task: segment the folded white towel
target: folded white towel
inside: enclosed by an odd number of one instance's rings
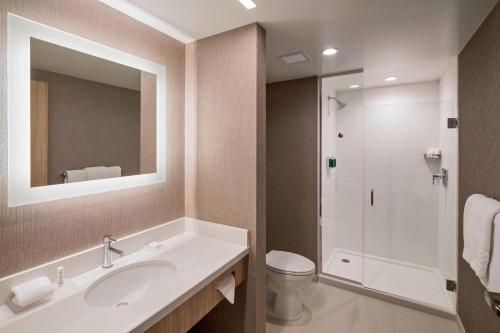
[[[113,166],[111,167],[107,167],[107,178],[110,178],[121,177],[121,167],[119,166]]]
[[[494,220],[493,225],[493,233],[492,240],[490,261],[488,269],[487,277],[480,280],[489,292],[500,293],[500,214],[497,214]]]
[[[469,197],[465,203],[463,223],[464,248],[463,253],[463,257],[470,265],[480,279],[486,279],[490,255],[492,232],[492,226],[494,218],[500,211],[500,202],[479,194],[474,194]]]
[[[47,298],[54,293],[54,286],[47,276],[43,276],[29,281],[16,286],[11,289],[14,294],[12,301],[17,305],[21,307],[25,307],[36,302],[43,300]]]
[[[96,167],[90,167],[84,168],[87,174],[87,179],[90,180],[94,180],[107,178],[107,168],[103,166],[100,166]]]
[[[87,180],[87,172],[84,170],[66,170],[64,173],[64,181],[65,183],[69,183],[85,181]]]
[[[441,155],[441,150],[438,148],[429,148],[427,152],[428,155]]]

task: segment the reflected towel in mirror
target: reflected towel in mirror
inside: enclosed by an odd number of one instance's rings
[[[87,180],[87,172],[84,170],[66,170],[64,173],[64,183],[69,183],[85,181]]]
[[[107,168],[103,166],[99,166],[97,167],[90,167],[84,168],[87,174],[87,180],[94,180],[107,178]]]
[[[111,167],[107,167],[107,178],[110,178],[121,177],[121,167],[119,166],[113,166]]]

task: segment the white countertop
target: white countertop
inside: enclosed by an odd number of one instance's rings
[[[141,249],[115,261],[112,268],[106,269],[99,267],[67,279],[64,288],[54,294],[48,302],[16,314],[9,310],[7,305],[3,305],[0,310],[0,332],[72,332],[116,332],[143,331],[188,299],[215,278],[248,254],[248,246],[241,241],[247,237],[247,230],[239,229],[190,219],[183,231],[161,241],[161,248],[154,249],[146,245]],[[94,307],[87,304],[84,299],[85,291],[94,281],[108,273],[132,263],[141,262],[147,260],[164,260],[174,265],[177,273],[160,288],[152,290],[137,302],[122,307]],[[238,238],[231,242],[232,235]],[[225,228],[231,228],[228,233]]]

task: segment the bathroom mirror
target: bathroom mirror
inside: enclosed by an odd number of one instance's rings
[[[37,39],[31,37],[30,44],[31,77],[30,82],[31,101],[30,105],[31,153],[31,187],[42,186],[157,172],[155,151],[156,75]]]
[[[160,65],[33,21],[9,13],[8,19],[8,96],[9,136],[9,170],[8,175],[9,207],[163,182],[165,175],[165,67]]]

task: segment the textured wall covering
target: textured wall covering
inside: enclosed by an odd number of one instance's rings
[[[31,76],[32,80],[48,82],[49,108],[48,180],[49,184],[56,184],[63,183],[62,171],[95,166],[112,166],[117,165],[122,168],[122,175],[134,175],[140,173],[140,157],[141,93],[135,90],[109,85],[51,72],[36,69],[32,69]]]
[[[193,332],[265,332],[265,143],[265,32],[258,24],[253,24],[201,40],[188,47],[188,57],[197,63],[188,68],[196,71],[196,119],[189,118],[196,121],[196,144],[190,139],[189,151],[196,149],[196,160],[187,163],[195,163],[195,167],[188,165],[187,170],[196,177],[195,193],[186,193],[186,201],[190,202],[186,215],[224,224],[250,229],[250,257],[247,283],[238,292],[236,305],[228,306],[225,301],[213,311],[193,329]],[[195,202],[191,202],[194,196]]]
[[[480,193],[500,199],[500,81],[499,77],[500,69],[500,5],[497,5],[459,56],[459,117],[460,121],[459,134],[459,205],[460,209],[459,224],[459,261],[458,284],[458,312],[465,328],[468,333],[495,333],[500,332],[500,319],[487,306],[482,296],[484,288],[469,266],[461,257],[463,249],[463,230],[462,225],[464,204],[468,196],[474,193]]]
[[[317,222],[318,206],[317,180],[318,168],[318,81],[317,77],[267,84],[267,191],[266,195],[267,205],[267,250],[283,250],[297,253],[317,262],[318,242]]]
[[[0,5],[0,276],[4,276],[101,243],[103,235],[109,233],[119,237],[174,219],[184,216],[184,59],[185,45],[120,13],[96,0],[1,0]],[[165,65],[167,73],[166,101],[167,125],[166,151],[167,155],[166,183],[150,186],[14,208],[7,208],[7,146],[6,45],[6,15],[8,11],[146,59]]]

